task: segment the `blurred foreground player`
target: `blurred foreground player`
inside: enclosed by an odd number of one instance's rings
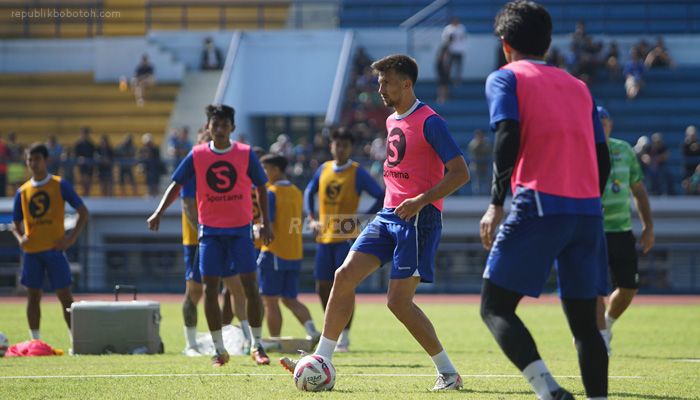
[[[492,201],[480,223],[481,242],[490,252],[485,270],[481,299],[481,316],[503,351],[522,373],[540,399],[573,399],[572,395],[558,385],[538,353],[534,340],[515,312],[523,296],[539,297],[555,261],[563,307],[575,340],[584,387],[589,399],[607,399],[608,358],[603,340],[596,326],[596,297],[608,290],[602,284],[607,261],[600,197],[610,169],[607,146],[594,101],[586,85],[559,68],[545,64],[544,58],[551,41],[552,22],[549,14],[541,5],[527,1],[516,1],[505,5],[495,18],[495,33],[500,38],[507,65],[489,75],[486,84],[486,95],[489,107],[491,128],[495,133]],[[511,210],[493,242],[493,236],[503,217],[503,206],[509,179],[513,194]]]

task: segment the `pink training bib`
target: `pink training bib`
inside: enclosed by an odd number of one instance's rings
[[[235,228],[250,224],[252,220],[252,198],[250,192],[253,183],[248,175],[248,167],[250,156],[250,146],[236,142],[233,142],[230,150],[222,154],[217,153],[211,150],[208,143],[199,144],[193,148],[193,158],[196,177],[196,187],[199,224],[219,228]]]
[[[592,119],[593,103],[589,90],[584,83],[558,68],[526,61],[517,61],[502,67],[513,72],[516,78],[516,89],[520,119],[520,147],[511,181],[513,194],[517,185],[545,193],[572,198],[592,198],[600,196],[598,182],[597,159],[595,148],[595,137]]]
[[[384,208],[396,208],[405,200],[420,195],[435,186],[443,177],[445,168],[442,161],[431,145],[426,141],[424,133],[424,125],[427,118],[437,113],[424,104],[408,116],[398,121],[395,117],[395,113],[387,118],[386,125],[388,134],[386,147],[387,157],[384,166],[384,178],[386,189]],[[442,212],[443,198],[432,203],[436,207]]]

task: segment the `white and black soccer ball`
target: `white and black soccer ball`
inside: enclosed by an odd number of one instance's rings
[[[8,349],[9,345],[9,341],[6,335],[2,332],[0,332],[0,357],[3,357]]]
[[[294,371],[294,381],[296,386],[299,390],[315,392],[322,391],[328,391],[333,389],[335,383],[336,371],[330,360],[322,356],[313,354],[303,357],[297,364]]]

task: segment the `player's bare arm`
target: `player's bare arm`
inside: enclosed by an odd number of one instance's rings
[[[648,252],[653,246],[655,242],[655,236],[653,228],[653,224],[648,196],[643,182],[640,181],[630,186],[640,220],[642,221],[642,231],[639,242],[642,247],[644,255],[648,253]]]
[[[24,231],[24,227],[22,221],[13,221],[13,226],[12,233],[18,242],[19,246],[23,248],[23,246],[27,243],[28,239],[28,238]]]
[[[470,178],[468,169],[464,157],[460,155],[445,163],[447,171],[441,180],[431,189],[413,198],[404,200],[395,210],[395,214],[404,220],[408,220],[413,217],[426,205],[441,199],[452,193],[468,182]]]
[[[265,245],[269,245],[274,239],[272,228],[269,218],[269,213],[268,200],[267,189],[263,186],[259,186],[255,189],[257,192],[257,198],[259,205],[262,220],[260,224],[260,237]]]
[[[81,205],[77,210],[78,216],[75,227],[70,234],[65,236],[59,240],[55,242],[55,249],[61,251],[65,250],[73,245],[77,240],[80,234],[86,225],[88,218],[88,211],[85,205]]]
[[[198,214],[196,202],[194,198],[187,197],[182,199],[182,209],[185,215],[190,226],[194,229],[198,229]]]
[[[154,213],[146,220],[150,231],[158,231],[161,217],[165,211],[179,196],[180,191],[182,186],[176,182],[172,182],[168,187],[162,198],[160,203]]]

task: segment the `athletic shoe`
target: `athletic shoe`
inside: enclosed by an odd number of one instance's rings
[[[220,367],[227,363],[228,362],[230,357],[228,353],[225,351],[221,353],[218,353],[212,357],[212,365],[215,367]]]
[[[463,385],[462,379],[459,373],[446,373],[444,374],[439,374],[436,381],[432,391],[457,390],[462,389]]]
[[[340,353],[345,353],[349,352],[349,346],[346,344],[337,344],[335,350],[335,352]]]
[[[315,333],[311,335],[307,335],[306,338],[308,340],[311,342],[311,349],[313,350],[316,346],[320,340],[321,336],[322,336],[321,332],[315,332]]]
[[[197,347],[192,347],[188,346],[183,350],[182,354],[189,357],[198,357],[203,356],[203,355]]]
[[[552,399],[555,400],[575,400],[574,396],[569,392],[562,388],[559,388],[556,392],[552,392]]]
[[[288,357],[283,357],[279,359],[279,361],[280,365],[288,371],[293,374],[295,369],[298,362],[298,360],[295,360]],[[300,359],[304,357],[309,354],[302,350],[298,350],[299,355]]]
[[[259,343],[256,348],[252,351],[251,355],[253,360],[259,365],[268,365],[270,364],[270,360],[263,348]]]

